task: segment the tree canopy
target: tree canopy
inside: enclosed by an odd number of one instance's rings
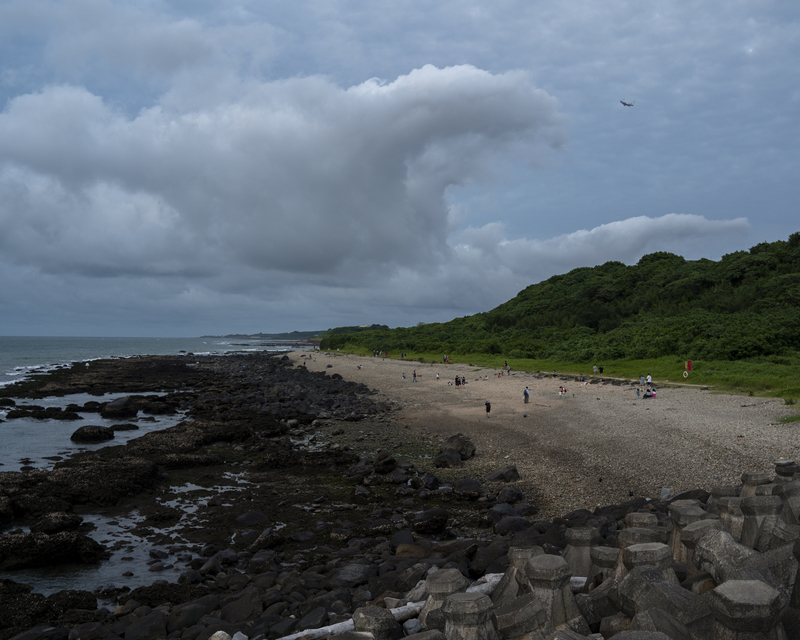
[[[643,256],[635,266],[613,261],[593,268],[579,268],[527,287],[514,298],[485,313],[416,327],[374,330],[353,334],[328,335],[321,343],[322,348],[338,348],[350,343],[369,349],[398,350],[459,354],[476,353],[502,354],[515,358],[557,359],[577,362],[607,359],[643,359],[674,355],[695,359],[732,360],[762,356],[797,355],[800,351],[800,233],[793,233],[787,241],[757,244],[748,251],[738,251],[724,256],[717,262],[705,259],[690,261],[672,253],[658,252]]]

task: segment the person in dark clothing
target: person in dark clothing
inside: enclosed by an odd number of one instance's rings
[[[489,401],[487,400],[485,403],[486,413],[488,419],[491,409],[491,405]]]

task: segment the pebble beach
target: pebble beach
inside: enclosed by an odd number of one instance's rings
[[[480,478],[490,471],[513,464],[521,475],[518,487],[540,508],[539,517],[552,518],[576,509],[623,502],[633,496],[658,498],[663,488],[679,491],[739,484],[743,471],[773,472],[775,460],[800,458],[800,423],[780,423],[782,417],[796,415],[796,409],[779,399],[726,394],[687,385],[666,385],[654,380],[659,389],[655,399],[636,399],[636,385],[613,379],[613,372],[606,370],[605,377],[581,383],[570,377],[512,371],[510,376],[497,377],[500,371],[455,363],[437,364],[325,352],[296,352],[289,354],[294,361],[312,370],[337,373],[347,380],[364,383],[395,404],[397,421],[385,423],[387,441],[393,437],[400,424],[411,432],[404,436],[437,440],[459,432],[472,438],[478,453],[459,474]],[[466,386],[447,385],[456,375],[466,378]],[[525,386],[530,389],[530,404],[522,403]],[[484,402],[491,401],[491,413],[487,419]],[[567,388],[566,397],[558,395],[561,385]]]

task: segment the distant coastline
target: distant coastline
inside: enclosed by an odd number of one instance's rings
[[[284,333],[265,333],[243,334],[207,335],[200,336],[200,339],[260,339],[275,340],[298,341],[307,341],[312,338],[317,338],[326,332],[324,330],[316,331],[295,331]]]

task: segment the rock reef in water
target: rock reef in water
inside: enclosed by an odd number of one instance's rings
[[[51,535],[41,532],[22,534],[7,534],[0,537],[0,569],[5,571],[26,568],[50,566],[61,564],[74,563],[93,564],[109,556],[103,546],[87,536],[74,532],[62,531]]]

